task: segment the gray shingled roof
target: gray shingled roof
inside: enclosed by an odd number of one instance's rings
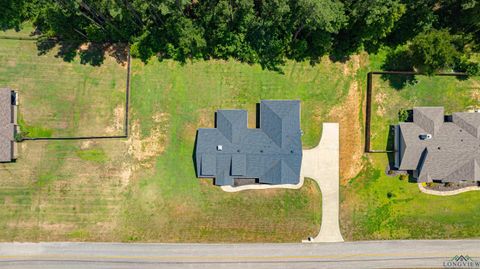
[[[13,157],[14,129],[13,117],[12,94],[12,90],[7,88],[2,88],[0,91],[0,162],[8,162],[12,161]]]
[[[247,110],[218,110],[216,114],[216,128],[202,128],[198,130],[195,156],[197,173],[198,177],[214,177],[216,185],[234,185],[234,179],[246,179],[257,178],[260,183],[275,184],[295,184],[299,182],[302,154],[300,123],[300,101],[294,100],[263,100],[260,104],[260,129],[247,129]],[[220,144],[222,149],[217,149]]]
[[[434,180],[445,182],[470,181],[480,181],[480,173],[479,169],[480,159],[480,113],[452,113],[452,122],[445,122],[443,108],[439,107],[417,107],[413,109],[413,122],[407,123],[400,123],[396,129],[395,136],[397,148],[396,157],[397,169],[414,171],[414,176],[417,177],[418,182],[430,182]],[[433,138],[423,140],[419,137],[426,134],[431,134]]]

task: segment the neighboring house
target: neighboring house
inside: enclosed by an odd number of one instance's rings
[[[461,112],[454,113],[450,116],[444,116],[444,107],[415,107],[413,111],[413,122],[400,123],[395,128],[395,169],[411,171],[413,176],[419,182],[443,182],[480,181],[480,113],[472,112]]]
[[[11,162],[17,158],[17,151],[16,147],[15,136],[17,129],[17,93],[9,88],[0,89],[0,162]]]
[[[302,157],[302,149],[300,123],[300,101],[292,100],[263,100],[260,104],[259,129],[247,129],[247,110],[217,110],[216,115],[216,128],[202,128],[198,130],[195,153],[197,177],[215,178],[214,185],[234,185],[234,179],[249,182],[254,178],[256,183],[273,184],[295,184],[299,183]]]

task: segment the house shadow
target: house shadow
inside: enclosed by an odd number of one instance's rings
[[[395,125],[390,125],[387,140],[385,151],[387,152],[388,164],[387,171],[387,175],[390,176],[394,177],[398,176],[402,177],[407,176],[408,178],[408,182],[411,183],[417,183],[417,181],[414,177],[412,172],[410,171],[400,171],[395,168],[395,153],[396,155],[394,143],[395,143]],[[413,110],[406,110],[412,117],[409,117],[408,121],[413,117]]]
[[[388,169],[391,171],[395,170],[394,165],[395,167],[395,150],[394,146],[395,132],[395,125],[390,125],[389,128],[386,144],[385,152],[387,152],[388,164]]]
[[[192,160],[194,167],[195,174],[198,179],[198,177],[199,175],[197,169],[196,152],[197,143],[198,137],[198,131],[197,129],[194,142],[193,146],[192,155]]]
[[[256,122],[255,124],[256,128],[260,128],[260,103],[256,103],[256,109],[255,113],[256,117]]]

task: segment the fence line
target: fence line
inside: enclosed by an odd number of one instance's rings
[[[125,110],[124,131],[124,135],[114,136],[83,136],[61,137],[27,137],[21,139],[27,141],[49,141],[82,140],[89,140],[112,139],[123,139],[128,138],[129,134],[129,111],[130,87],[131,65],[130,47],[127,45],[127,76],[126,80],[125,103]]]
[[[367,74],[367,81],[366,104],[365,127],[365,144],[364,153],[389,153],[395,151],[385,150],[371,150],[371,117],[372,101],[373,75],[423,75],[425,74],[413,71],[372,71]],[[468,73],[458,72],[451,73],[437,73],[433,75],[440,76],[468,76]]]

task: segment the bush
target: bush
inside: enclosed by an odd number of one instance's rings
[[[399,110],[398,114],[398,118],[400,122],[405,122],[409,121],[410,116],[410,112],[407,110],[402,108],[402,109]]]
[[[465,57],[461,57],[456,61],[455,65],[454,70],[458,72],[464,72],[471,76],[480,75],[480,63],[478,63],[471,61]]]
[[[20,133],[16,133],[14,136],[14,140],[17,142],[21,142],[25,139],[26,135],[24,132],[18,132]]]
[[[409,46],[409,49],[412,54],[414,66],[428,74],[432,74],[440,70],[451,68],[453,68],[456,59],[460,57],[461,53],[457,50],[456,45],[458,37],[452,35],[446,30],[432,30],[432,31],[419,34],[414,38]]]

